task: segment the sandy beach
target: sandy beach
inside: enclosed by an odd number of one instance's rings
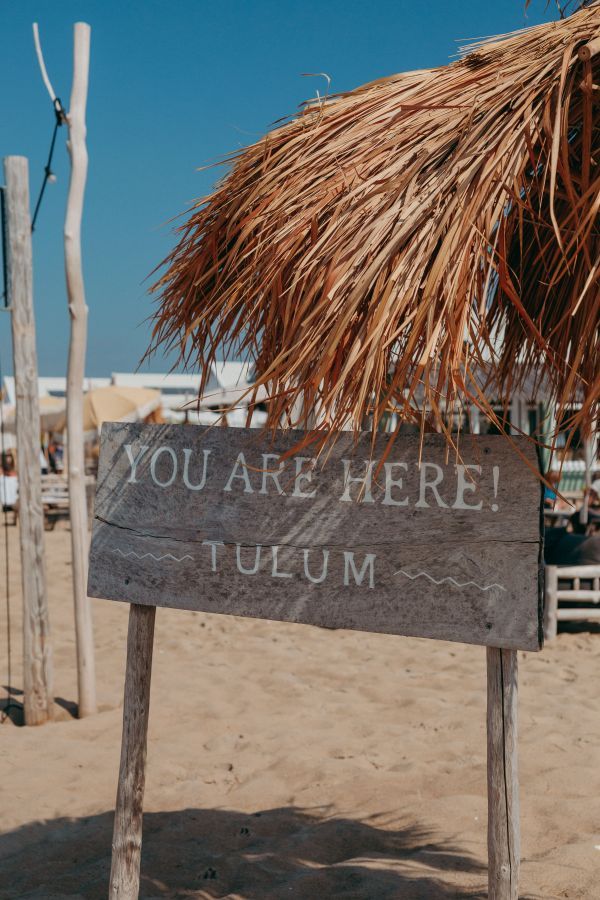
[[[347,632],[162,609],[157,612],[145,809],[141,896],[145,898],[358,898],[428,899],[486,897],[485,650],[475,646]],[[0,728],[0,898],[104,898],[107,892],[112,824],[119,755],[128,606],[111,601],[93,601],[100,714],[81,721],[75,719],[76,685],[68,526],[62,522],[46,537],[55,676],[56,722],[37,728],[18,727],[19,709]],[[600,632],[571,628],[539,654],[520,653],[520,756],[522,835],[521,898],[597,898],[600,875],[600,720],[596,714]],[[11,527],[12,698],[18,703],[22,684],[18,531]],[[0,684],[7,684],[5,603],[0,614]]]

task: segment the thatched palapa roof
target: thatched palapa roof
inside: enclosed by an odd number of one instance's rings
[[[218,352],[249,354],[255,360],[258,379],[272,393],[268,426],[310,424],[309,412],[317,408],[320,433],[350,424],[359,429],[368,414],[377,423],[390,408],[401,408],[404,419],[419,419],[417,397],[425,397],[433,427],[441,427],[440,398],[448,404],[474,403],[490,416],[489,397],[507,402],[518,378],[544,378],[552,397],[563,406],[575,398],[584,401],[577,421],[589,432],[600,398],[599,348],[600,53],[583,62],[577,52],[600,34],[600,8],[597,4],[566,19],[470,46],[464,57],[445,67],[391,76],[344,94],[307,103],[298,115],[230,158],[231,169],[211,196],[196,203],[155,289],[160,292],[152,346],[177,347],[183,359],[208,374]],[[488,386],[484,393],[478,373],[484,371]]]

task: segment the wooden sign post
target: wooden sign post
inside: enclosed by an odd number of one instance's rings
[[[351,434],[340,433],[322,460],[306,455],[285,456],[298,441],[299,433],[279,432],[274,440],[248,429],[110,424],[103,426],[88,585],[88,595],[130,602],[123,738],[113,848],[110,895],[113,900],[138,897],[142,808],[155,606],[163,606],[316,625],[468,642],[487,646],[488,713],[489,897],[493,900],[517,900],[519,843],[517,757],[517,650],[540,650],[542,638],[541,492],[534,449],[526,439],[514,438],[524,458],[520,458],[503,437],[462,436],[459,459],[450,453],[443,437],[398,438],[387,455],[389,436],[366,434],[355,445]]]

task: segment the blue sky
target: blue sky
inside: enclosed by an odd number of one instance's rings
[[[444,64],[450,60],[460,40],[503,32],[556,17],[554,2],[547,11],[545,0],[534,0],[526,15],[523,0],[434,0],[418,3],[401,0],[105,0],[0,0],[0,86],[0,156],[20,154],[29,157],[32,206],[39,189],[53,124],[53,110],[39,74],[33,48],[31,23],[38,20],[47,68],[58,95],[67,109],[71,83],[73,22],[86,21],[92,26],[88,127],[89,168],[83,227],[84,274],[90,315],[86,373],[93,376],[134,370],[149,341],[149,328],[144,321],[153,309],[146,278],[174,244],[170,220],[187,208],[194,198],[208,194],[219,171],[197,172],[198,167],[257,139],[270,125],[324,85],[320,80],[303,78],[302,72],[328,72],[335,92],[399,71]],[[65,374],[69,327],[64,286],[62,231],[69,171],[64,128],[59,133],[54,166],[58,183],[48,186],[34,237],[34,270],[39,370],[44,376]],[[0,353],[4,374],[12,370],[9,319],[0,315]],[[174,362],[159,356],[146,368],[165,372]]]

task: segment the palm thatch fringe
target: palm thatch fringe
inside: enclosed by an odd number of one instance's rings
[[[472,403],[492,419],[491,398],[505,404],[524,381],[545,382],[545,393],[564,411],[574,400],[582,405],[571,422],[589,433],[598,415],[600,396],[599,348],[600,54],[582,62],[577,51],[600,34],[600,7],[596,4],[566,19],[472,46],[464,57],[446,67],[394,75],[334,97],[307,102],[298,115],[229,159],[230,170],[211,195],[195,204],[155,289],[159,295],[151,348],[177,349],[185,363],[200,367],[205,385],[218,352],[249,355],[256,363],[257,385],[265,385],[271,397],[267,427],[314,427],[317,441],[325,441],[332,428],[360,428],[368,416],[377,426],[391,409],[407,420],[443,429],[442,400],[449,409]]]

